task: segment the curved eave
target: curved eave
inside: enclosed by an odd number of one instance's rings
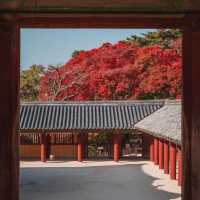
[[[182,145],[181,141],[173,138],[171,137],[166,136],[158,133],[155,133],[149,130],[138,127],[135,129],[137,130],[147,134],[154,136],[154,137],[162,139],[168,141],[177,145],[180,146]]]
[[[62,133],[60,132],[64,133],[65,131],[65,133],[70,132],[77,133],[86,131],[95,132],[106,131],[110,132],[115,131],[132,131],[135,129],[133,128],[89,128],[73,129],[68,128],[64,129],[21,129],[20,128],[19,133],[31,133],[29,134],[34,133]]]

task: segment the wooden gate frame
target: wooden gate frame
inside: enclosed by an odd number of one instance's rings
[[[108,14],[104,13],[100,14],[80,14],[76,13],[70,14],[57,14],[49,13],[37,14],[30,13],[18,14],[14,12],[0,14],[0,65],[1,69],[0,78],[0,89],[1,93],[0,104],[0,190],[1,198],[5,200],[19,200],[19,181],[18,138],[17,131],[19,119],[19,80],[20,74],[19,65],[19,56],[20,28],[180,28],[183,32],[183,107],[182,111],[183,143],[183,184],[182,189],[183,195],[183,200],[198,200],[200,195],[200,158],[199,154],[200,150],[200,79],[200,58],[199,54],[200,50],[200,14],[196,13],[180,14],[152,14],[148,13],[132,14],[116,14],[118,13]]]

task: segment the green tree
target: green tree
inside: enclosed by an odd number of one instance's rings
[[[128,42],[132,42],[136,44],[141,47],[155,45],[160,45],[164,48],[173,48],[174,41],[182,36],[181,31],[178,29],[156,29],[158,30],[148,32],[143,34],[142,36],[133,35],[127,38],[126,41]]]
[[[26,70],[21,71],[20,78],[20,99],[24,101],[34,101],[38,99],[39,89],[39,84],[42,76],[44,72],[44,67],[41,65],[32,65],[31,67]]]

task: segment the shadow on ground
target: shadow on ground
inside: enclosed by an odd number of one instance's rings
[[[177,199],[181,195],[159,190],[151,184],[157,179],[142,172],[142,164],[133,165],[129,164],[124,165],[102,166],[82,167],[51,167],[47,168],[43,167],[39,168],[20,168],[21,175],[20,186],[20,200],[66,200],[70,199],[77,200],[145,200],[164,200]]]

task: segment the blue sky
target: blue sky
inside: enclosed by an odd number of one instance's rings
[[[139,35],[151,30],[149,29],[21,29],[21,38],[20,61],[21,69],[25,69],[29,67],[34,64],[41,64],[45,66],[51,65],[64,64],[70,58],[73,51],[76,50],[86,50],[99,47],[102,43],[106,42],[115,43],[120,40],[126,39],[129,36],[135,34]]]

